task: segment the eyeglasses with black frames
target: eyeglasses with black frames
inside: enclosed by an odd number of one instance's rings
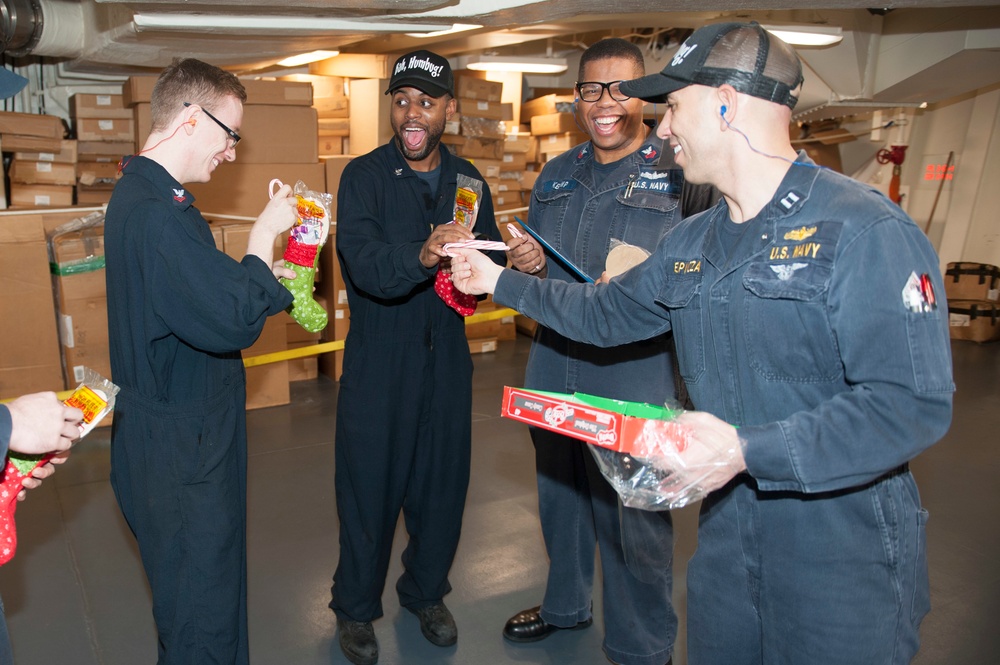
[[[623,81],[619,80],[605,83],[603,82],[580,82],[576,84],[576,89],[582,101],[591,103],[599,101],[603,95],[606,89],[612,100],[623,102],[632,98],[621,92],[619,86]]]
[[[224,130],[229,137],[229,148],[234,149],[241,140],[241,136],[217,118],[205,108],[201,107],[202,111],[220,127]],[[191,102],[183,102],[183,106],[188,107],[193,105]]]

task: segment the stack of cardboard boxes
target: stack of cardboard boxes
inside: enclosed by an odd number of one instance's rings
[[[55,116],[8,112],[0,112],[0,150],[15,154],[10,171],[10,207],[67,206],[73,203],[74,168],[69,160],[76,161],[76,153],[73,143],[64,141],[65,127],[62,120]]]
[[[572,147],[590,139],[577,125],[573,108],[574,94],[549,94],[525,102],[521,108],[521,123],[529,122],[531,134],[538,138],[538,163],[543,164],[549,159],[568,150]]]
[[[956,339],[984,342],[994,341],[1000,339],[1000,279],[1000,269],[995,265],[964,262],[948,263],[944,278],[945,288],[948,302],[951,338]]]
[[[108,202],[118,177],[118,163],[124,156],[134,152],[133,145],[135,125],[131,109],[125,107],[122,94],[78,94],[72,96],[71,113],[77,137],[80,155],[76,170],[76,199],[80,205],[96,205]]]

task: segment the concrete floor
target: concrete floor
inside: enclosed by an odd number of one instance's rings
[[[475,356],[473,470],[460,548],[451,576],[454,591],[445,599],[457,618],[460,634],[457,647],[435,648],[421,636],[416,618],[399,608],[393,588],[405,535],[399,530],[384,600],[386,615],[375,624],[384,665],[438,663],[490,665],[501,663],[604,665],[599,618],[589,630],[561,633],[533,645],[514,646],[501,639],[501,629],[508,616],[541,600],[547,564],[539,529],[531,444],[524,426],[498,417],[502,385],[521,385],[529,341],[522,336],[493,353]],[[133,539],[119,513],[110,488],[107,432],[102,428],[81,444],[67,464],[17,509],[20,543],[16,558],[0,570],[0,587],[19,665],[132,665],[155,662],[156,650],[149,595]],[[346,664],[335,640],[335,621],[328,607],[330,579],[337,560],[337,524],[333,485],[333,445],[336,383],[324,379],[294,384],[292,405],[250,412],[249,549],[250,637],[254,664]],[[1000,635],[989,618],[1000,615],[1000,531],[996,527],[1000,505],[1000,456],[996,451],[1000,419],[1000,346],[955,342],[953,348],[958,389],[954,422],[948,437],[911,464],[932,517],[928,526],[933,610],[922,626],[923,647],[915,662],[919,665],[998,663]],[[683,620],[685,564],[696,546],[696,507],[676,512],[675,597]],[[681,634],[673,663],[687,664]]]

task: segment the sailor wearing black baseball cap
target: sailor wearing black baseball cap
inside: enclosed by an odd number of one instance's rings
[[[390,81],[384,94],[389,94],[403,87],[414,87],[436,98],[446,95],[454,96],[454,78],[451,68],[447,59],[435,53],[425,50],[418,50],[402,56],[395,62]]]

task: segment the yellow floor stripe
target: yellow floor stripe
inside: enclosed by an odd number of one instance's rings
[[[307,357],[344,349],[344,340],[337,340],[329,342],[245,358],[243,360],[245,367],[252,367],[299,358]],[[502,308],[471,315],[464,320],[466,325],[510,317],[518,314],[514,309]],[[56,393],[59,399],[64,400],[72,394],[71,390]],[[0,403],[9,401],[14,398],[0,400]]]

